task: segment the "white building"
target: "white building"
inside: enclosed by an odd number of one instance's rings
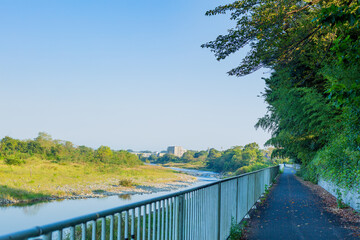
[[[169,146],[167,149],[167,153],[170,154],[174,155],[178,157],[182,157],[182,155],[187,151],[180,146]]]

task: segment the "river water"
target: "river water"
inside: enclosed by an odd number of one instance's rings
[[[196,176],[199,180],[190,186],[177,190],[160,192],[149,194],[137,194],[131,195],[111,196],[103,198],[96,198],[54,201],[41,203],[25,206],[16,206],[0,207],[0,235],[8,234],[9,233],[47,224],[96,212],[120,206],[134,202],[145,200],[151,198],[194,187],[199,186],[218,180],[219,175],[217,173],[204,171],[176,168],[172,168],[172,169]]]

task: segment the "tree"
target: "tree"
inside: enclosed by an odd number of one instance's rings
[[[160,157],[157,159],[157,163],[162,163],[175,162],[179,162],[180,158],[171,154],[165,154],[164,156]]]
[[[35,141],[37,141],[41,143],[49,142],[53,140],[52,139],[51,135],[45,132],[40,132],[39,131],[38,136],[36,139],[35,137]]]
[[[109,148],[111,147],[105,146],[100,146],[95,152],[95,158],[97,159],[101,162],[106,162],[110,160],[113,155],[113,153],[111,149]]]
[[[158,157],[154,154],[151,154],[148,158],[149,161],[157,161]]]
[[[356,172],[360,167],[358,148],[360,144],[360,42],[360,2],[349,0],[307,0],[303,1],[295,0],[242,0],[208,11],[206,15],[222,14],[230,12],[231,19],[235,21],[235,27],[229,30],[228,34],[219,36],[214,40],[201,46],[212,49],[218,61],[224,59],[247,45],[251,46],[250,50],[239,66],[229,71],[230,75],[243,76],[251,73],[262,67],[266,67],[272,70],[271,78],[265,79],[267,86],[263,95],[268,105],[268,113],[257,122],[256,127],[261,127],[271,132],[273,137],[266,143],[276,147],[272,154],[276,156],[290,157],[301,163],[314,173],[336,172],[340,169],[345,172],[351,173],[352,179],[347,179],[343,182],[356,182]],[[327,158],[325,153],[332,154],[332,158]]]
[[[199,159],[200,160],[205,160],[207,158],[208,154],[208,152],[203,150],[204,151],[195,152],[194,157],[195,158]]]
[[[7,136],[1,140],[1,152],[5,155],[10,155],[14,153],[18,144],[18,142],[17,140]]]
[[[251,164],[257,162],[261,162],[263,159],[263,153],[261,152],[258,144],[254,142],[255,143],[251,143],[244,146],[242,153],[242,159],[249,162]]]
[[[211,148],[209,151],[208,158],[210,159],[214,159],[220,157],[221,157],[222,153],[222,152],[215,149],[216,148]]]
[[[43,148],[39,142],[30,140],[30,141],[27,142],[27,151],[32,154],[42,154],[44,150],[43,149]]]
[[[195,151],[187,150],[189,151],[187,151],[182,155],[181,159],[185,162],[190,162],[194,160],[195,158]]]
[[[253,72],[262,67],[274,68],[276,66],[281,66],[299,61],[305,54],[297,54],[302,52],[309,55],[322,53],[324,48],[318,49],[312,49],[312,54],[308,50],[309,43],[323,35],[328,35],[328,29],[323,29],[316,21],[312,21],[319,13],[318,6],[322,1],[315,0],[307,3],[303,1],[279,0],[242,0],[224,6],[220,6],[213,10],[207,12],[206,15],[210,15],[223,14],[227,12],[231,12],[231,19],[236,21],[236,26],[228,31],[228,34],[219,36],[214,40],[201,46],[209,48],[215,53],[217,60],[221,60],[234,53],[248,44],[251,49],[240,65],[229,72],[230,75],[243,76]],[[329,39],[322,44],[329,45],[332,39]]]

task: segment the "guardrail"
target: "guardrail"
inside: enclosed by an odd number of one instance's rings
[[[178,240],[189,239],[224,240],[229,236],[232,219],[238,223],[243,219],[265,190],[266,186],[270,186],[279,171],[279,166],[276,166],[218,181],[198,187],[138,202],[75,218],[22,231],[6,235],[0,236],[0,240],[37,239],[67,239],[71,240],[78,239],[97,239],[106,240],[135,239],[164,240],[171,239]]]

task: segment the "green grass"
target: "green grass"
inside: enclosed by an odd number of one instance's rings
[[[247,221],[242,222],[241,224],[237,224],[234,218],[232,218],[230,232],[228,239],[231,240],[239,240],[242,238],[244,231],[245,226],[246,228],[247,222]]]
[[[163,166],[167,167],[171,167],[184,168],[189,169],[202,170],[206,170],[205,168],[206,166],[204,162],[198,161],[198,162],[180,163],[168,162],[170,163],[163,164]]]
[[[39,193],[32,192],[24,190],[12,188],[7,186],[1,185],[0,186],[0,198],[7,199],[11,199],[11,200],[15,199],[20,200],[29,200],[45,198],[51,196],[39,192]]]
[[[267,185],[265,185],[265,191],[263,195],[260,199],[261,204],[263,204],[267,198],[270,192],[270,188],[272,188]]]
[[[0,199],[15,200],[31,200],[50,196],[59,197],[64,197],[78,195],[92,194],[94,190],[114,191],[118,192],[127,187],[137,185],[150,185],[158,183],[168,183],[186,179],[190,180],[191,177],[162,167],[142,165],[135,167],[128,167],[112,164],[77,163],[65,162],[58,163],[46,160],[42,160],[37,158],[28,158],[23,165],[7,165],[4,160],[0,160]],[[123,183],[126,178],[127,184]]]

